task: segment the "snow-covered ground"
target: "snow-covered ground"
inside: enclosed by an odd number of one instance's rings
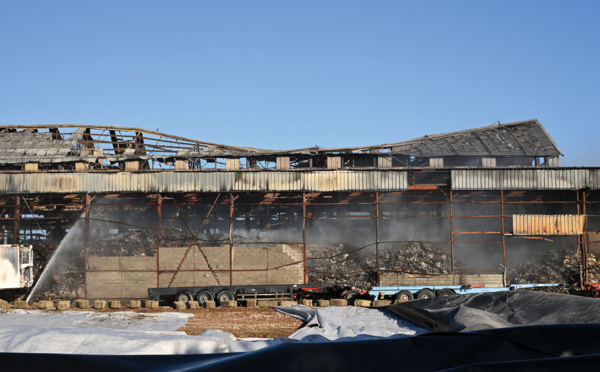
[[[336,307],[317,309],[311,309],[299,305],[287,307],[279,307],[279,310],[307,321],[307,326],[299,330],[288,338],[266,339],[238,339],[228,333],[217,330],[209,330],[198,336],[189,336],[182,332],[176,330],[186,324],[191,314],[177,313],[146,313],[124,312],[102,313],[78,311],[67,311],[59,313],[36,310],[14,310],[0,314],[0,352],[45,353],[96,354],[112,355],[123,354],[195,354],[237,352],[251,351],[278,344],[289,342],[325,342],[329,340],[360,340],[384,337],[405,337],[429,332],[424,329],[400,319],[388,312],[373,309],[349,307]]]

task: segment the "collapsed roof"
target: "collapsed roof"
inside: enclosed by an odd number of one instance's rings
[[[269,150],[210,143],[139,128],[106,126],[64,124],[60,125],[0,125],[0,164],[51,163],[76,162],[95,162],[99,159],[110,162],[125,160],[173,159],[247,157],[303,155],[366,154],[396,154],[421,157],[472,156],[530,157],[556,157],[563,154],[549,134],[536,118],[523,121],[494,125],[473,129],[441,134],[429,135],[406,141],[359,147],[325,148],[314,147],[291,150]]]

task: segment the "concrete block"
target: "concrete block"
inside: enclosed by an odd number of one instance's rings
[[[192,309],[198,309],[200,307],[198,301],[189,301],[188,304],[189,308]]]
[[[106,308],[106,301],[102,300],[96,300],[94,303],[94,309],[97,310],[102,310]]]
[[[28,307],[28,302],[24,301],[14,301],[13,304],[13,308],[16,309],[27,309]]]
[[[210,309],[216,308],[216,302],[214,301],[205,301],[205,308]]]
[[[278,306],[278,301],[276,300],[259,300],[257,306],[260,307],[269,307]]]
[[[317,303],[318,307],[329,307],[330,305],[330,301],[328,300],[318,300]]]
[[[345,307],[348,306],[347,300],[343,299],[333,299],[330,301],[330,305],[333,306]]]
[[[313,305],[313,300],[305,299],[303,300],[302,301],[302,305],[306,306],[307,307],[312,307]]]
[[[389,300],[377,300],[373,302],[373,307],[383,307],[387,306],[391,304],[391,301]]]
[[[234,308],[237,307],[237,301],[222,301],[220,304],[221,308],[222,307]]]
[[[129,307],[132,309],[136,309],[141,307],[141,301],[139,300],[130,300]]]
[[[109,303],[109,308],[112,309],[119,309],[121,308],[121,304],[119,300],[110,300]]]
[[[38,306],[37,304],[38,309],[43,309],[41,310],[48,309],[54,309],[54,306],[52,301],[42,300],[40,301],[38,301]]]
[[[144,307],[148,309],[158,309],[159,305],[159,302],[157,301],[149,300],[145,300],[143,304]]]
[[[286,306],[297,305],[298,303],[297,301],[285,300],[278,300],[279,306]]]
[[[368,300],[364,300],[360,299],[362,300],[356,300],[354,304],[355,307],[371,307],[371,304],[372,302]]]
[[[255,299],[251,299],[253,300],[246,300],[246,306],[249,307],[257,307],[257,300]]]
[[[177,311],[182,311],[187,309],[186,303],[182,301],[175,301],[173,304],[173,308]]]
[[[58,310],[66,310],[70,309],[71,305],[71,302],[69,301],[59,301],[58,304]]]
[[[89,301],[84,299],[79,299],[74,302],[75,307],[81,309],[88,309],[89,307]]]

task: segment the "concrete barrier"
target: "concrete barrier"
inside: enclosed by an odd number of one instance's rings
[[[387,306],[391,304],[391,301],[389,300],[377,300],[373,302],[373,307],[383,307]]]
[[[74,303],[75,307],[81,309],[87,309],[91,306],[89,306],[89,301],[84,299],[76,299]]]
[[[37,305],[38,309],[44,310],[47,309],[54,309],[54,306],[52,301],[44,300],[40,300]]]
[[[14,301],[13,304],[13,308],[16,309],[27,309],[29,305],[28,302],[24,301]]]
[[[108,304],[110,309],[119,309],[121,308],[121,304],[119,300],[110,300]]]
[[[328,300],[318,300],[317,303],[318,307],[329,307],[330,305],[330,301]]]
[[[205,301],[204,306],[208,309],[212,309],[216,308],[216,302],[214,301]]]
[[[186,303],[182,301],[175,301],[173,304],[173,308],[177,311],[182,311],[187,309]]]
[[[371,301],[367,300],[356,300],[354,306],[357,307],[371,307]]]
[[[278,306],[278,301],[276,300],[259,300],[257,306],[260,308],[269,307]]]
[[[58,310],[67,310],[71,308],[71,302],[69,301],[59,301],[58,304]]]
[[[221,302],[220,306],[222,307],[233,308],[237,307],[237,301],[221,301]]]
[[[333,299],[330,301],[330,305],[333,306],[341,307],[345,307],[349,304],[347,304],[347,300],[343,299]]]
[[[192,309],[198,309],[200,307],[198,301],[189,301],[188,304],[189,308]]]
[[[141,301],[139,300],[130,300],[129,307],[132,309],[136,309],[141,308]]]
[[[150,300],[146,300],[143,302],[143,306],[147,309],[158,309],[159,305],[159,302],[157,301]]]
[[[102,300],[96,300],[94,303],[94,309],[97,310],[102,310],[106,308],[106,301]]]

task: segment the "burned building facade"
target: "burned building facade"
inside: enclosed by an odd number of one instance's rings
[[[342,283],[365,287],[373,285],[440,283],[499,285],[486,274],[502,274],[507,267],[508,281],[566,281],[576,283],[597,280],[596,254],[600,253],[600,169],[559,167],[560,148],[537,120],[527,120],[367,147],[325,149],[317,147],[283,151],[219,145],[137,128],[70,125],[0,125],[0,244],[32,244],[35,249],[40,296],[129,299],[146,297],[148,287],[312,283]],[[524,269],[533,265],[541,266],[535,273]]]

